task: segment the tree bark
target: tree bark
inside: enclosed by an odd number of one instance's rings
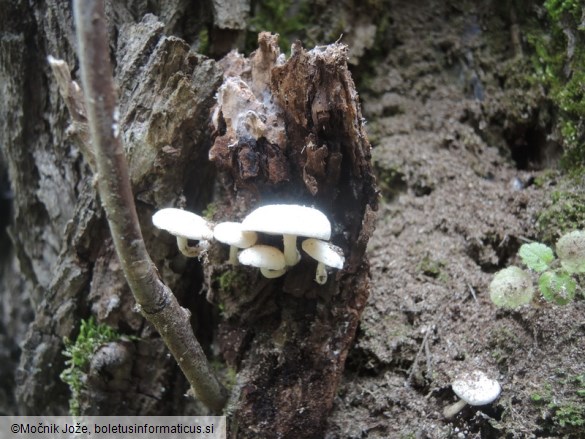
[[[131,377],[129,389],[118,389],[119,380],[88,379],[101,384],[85,395],[84,411],[95,414],[120,413],[132,414],[169,413],[188,387],[181,378],[177,381],[177,369],[159,338],[133,309],[134,303],[124,280],[95,191],[89,169],[78,151],[79,138],[67,131],[70,118],[46,59],[51,54],[75,66],[73,28],[70,5],[59,2],[34,3],[7,1],[3,6],[3,34],[0,40],[0,78],[4,84],[0,120],[2,124],[1,142],[14,196],[12,202],[14,219],[9,229],[12,255],[3,260],[2,296],[3,312],[3,353],[17,373],[3,373],[5,393],[0,409],[4,413],[57,414],[68,412],[69,389],[58,378],[64,367],[63,338],[75,338],[81,319],[92,314],[124,333],[139,334],[142,338],[130,347],[123,341],[118,352],[135,352],[129,361],[119,361],[125,369],[119,375]],[[183,303],[191,306],[200,299],[190,298],[201,290],[201,265],[178,256],[173,241],[153,230],[150,218],[156,208],[172,205],[203,209],[211,197],[213,171],[206,161],[207,121],[220,76],[212,61],[194,54],[182,39],[165,35],[165,31],[182,33],[181,25],[163,24],[147,12],[146,3],[109,3],[110,45],[120,97],[120,115],[134,192],[139,202],[138,212],[148,248],[162,276]],[[155,6],[162,15],[188,11],[186,1]],[[35,318],[28,327],[33,309]],[[210,311],[198,307],[205,316]],[[23,341],[21,353],[16,347]],[[10,269],[18,263],[20,270]]]

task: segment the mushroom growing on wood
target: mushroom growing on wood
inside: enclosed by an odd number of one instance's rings
[[[237,252],[238,248],[244,249],[253,246],[257,240],[257,233],[252,231],[243,231],[241,223],[233,222],[224,222],[216,225],[213,230],[214,238],[218,241],[230,245],[230,250],[228,263],[232,265],[238,265]]]
[[[239,262],[244,265],[248,265],[260,268],[260,272],[267,278],[274,278],[282,276],[286,271],[286,267],[284,255],[280,250],[274,247],[266,245],[256,245],[242,251],[238,256]]]
[[[153,224],[158,228],[167,231],[176,237],[179,250],[187,257],[195,257],[199,255],[202,246],[205,246],[208,240],[213,239],[213,232],[210,224],[203,218],[191,212],[175,208],[166,208],[158,211],[152,217]],[[193,247],[189,246],[188,239],[201,241],[199,246]]]
[[[501,385],[495,380],[490,379],[486,374],[478,370],[465,373],[453,381],[452,386],[453,391],[461,400],[446,407],[443,411],[443,415],[448,419],[452,418],[464,408],[466,404],[474,406],[480,406],[489,404],[498,398],[501,392]]]
[[[331,233],[331,224],[325,215],[317,209],[298,205],[292,205],[276,204],[263,206],[258,208],[249,214],[242,222],[242,229],[246,230],[278,235],[283,234],[283,244],[285,260],[287,266],[294,266],[300,261],[300,255],[296,246],[297,235],[310,238],[317,238],[326,240],[330,239]]]
[[[302,247],[305,252],[314,259],[318,261],[315,280],[318,284],[322,285],[327,282],[327,272],[325,266],[328,266],[333,268],[342,269],[345,261],[342,250],[331,243],[312,238],[302,241]]]

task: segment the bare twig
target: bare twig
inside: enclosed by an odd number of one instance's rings
[[[467,285],[470,293],[476,303],[477,303],[478,300],[476,295],[475,290],[472,285],[468,283]]]
[[[406,383],[412,383],[413,378],[416,371],[418,367],[418,363],[424,351],[426,358],[426,368],[427,375],[429,374],[432,366],[431,357],[430,351],[428,347],[428,339],[431,333],[434,329],[434,325],[432,325],[427,328],[424,336],[418,351],[412,364],[409,370],[409,374]]]
[[[189,320],[190,312],[179,305],[171,290],[161,281],[156,268],[146,250],[139,224],[129,178],[125,155],[119,136],[116,100],[110,60],[103,0],[93,1],[74,0],[74,9],[79,55],[88,122],[95,156],[98,175],[98,189],[107,218],[118,257],[128,283],[143,314],[157,329],[187,378],[198,398],[215,411],[220,411],[226,403],[227,393],[213,374],[201,347],[194,336]]]

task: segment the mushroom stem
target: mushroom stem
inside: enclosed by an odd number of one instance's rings
[[[446,419],[450,419],[457,415],[467,404],[464,400],[460,399],[460,400],[452,404],[445,407],[443,411],[443,415]]]
[[[293,266],[297,264],[300,259],[300,255],[296,247],[296,243],[297,239],[296,235],[284,234],[283,237],[283,245],[285,260],[287,266]]]
[[[238,247],[232,245],[231,247],[230,245],[229,255],[228,264],[233,265],[239,265],[239,262],[237,257]]]
[[[262,267],[260,270],[261,274],[265,277],[271,279],[280,277],[286,273],[286,267],[282,269],[278,270],[274,270]]]
[[[321,262],[318,262],[316,271],[316,275],[315,280],[318,284],[323,285],[327,282],[328,277],[327,272],[325,266],[325,264]]]
[[[187,238],[181,236],[177,236],[177,246],[181,253],[187,257],[196,257],[199,255],[200,251],[200,247],[198,246],[195,247],[189,246]]]
[[[188,242],[188,238],[181,236],[177,236],[177,244],[178,248],[182,254],[188,257],[192,258],[200,256],[202,251],[209,249],[209,241],[205,240],[200,240],[197,246],[189,246]]]

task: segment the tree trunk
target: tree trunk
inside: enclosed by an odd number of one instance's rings
[[[211,7],[178,0],[173,2],[116,2],[109,4],[111,51],[119,94],[120,121],[139,215],[147,247],[164,280],[185,307],[192,309],[199,339],[209,349],[215,342],[225,362],[239,371],[228,409],[233,437],[321,437],[369,289],[369,267],[364,252],[373,228],[377,195],[370,165],[369,147],[354,86],[347,69],[345,48],[339,44],[307,52],[297,44],[288,62],[281,64],[275,38],[263,34],[259,49],[251,59],[229,57],[219,64],[194,53],[185,41],[193,42],[194,30],[210,20]],[[117,260],[89,167],[79,151],[84,138],[79,124],[68,129],[71,119],[45,58],[50,54],[76,67],[70,5],[52,0],[38,4],[4,0],[1,24],[6,31],[0,37],[0,76],[4,106],[0,109],[2,166],[7,168],[13,196],[10,241],[3,255],[0,291],[0,359],[10,366],[0,370],[0,413],[67,414],[69,391],[58,377],[64,368],[64,338],[75,339],[81,319],[91,315],[126,334],[139,335],[139,340],[123,340],[101,347],[92,360],[79,403],[84,414],[204,414],[205,408],[190,405],[183,396],[188,386],[156,333],[139,316]],[[269,281],[248,268],[231,269],[223,262],[227,250],[215,244],[210,250],[204,272],[198,260],[188,260],[178,253],[174,239],[152,228],[150,217],[157,208],[176,206],[201,213],[213,198],[215,221],[239,220],[258,205],[274,202],[313,205],[325,212],[333,224],[332,241],[343,249],[347,264],[322,287],[313,281],[316,263],[306,256],[282,278]],[[212,140],[209,119],[215,94],[221,82],[221,68],[225,75],[238,70],[258,100],[270,96],[273,101],[266,115],[275,127],[255,139],[230,137],[226,132],[225,108],[215,112],[216,131]],[[221,318],[210,303],[221,306]]]
[[[31,4],[11,0],[3,5],[3,29],[7,30],[0,40],[0,79],[4,85],[0,118],[3,153],[14,197],[9,252],[3,252],[2,303],[2,355],[11,366],[3,370],[4,399],[0,401],[0,412],[36,414],[67,413],[69,392],[58,376],[64,370],[63,337],[75,338],[81,319],[93,315],[124,333],[141,335],[141,340],[133,343],[121,342],[116,355],[106,355],[94,374],[109,379],[87,379],[91,385],[82,403],[84,412],[98,414],[125,414],[171,413],[187,388],[162,343],[133,309],[134,303],[117,261],[88,167],[79,152],[80,133],[66,129],[71,119],[46,60],[49,54],[67,61],[70,66],[76,66],[70,5],[53,1]],[[196,296],[201,289],[201,265],[178,257],[172,240],[153,231],[150,218],[156,208],[173,205],[201,209],[211,200],[213,170],[206,158],[208,114],[220,76],[213,62],[192,52],[184,41],[164,33],[184,34],[182,27],[199,15],[185,0],[155,6],[153,11],[167,17],[180,12],[187,15],[182,24],[169,20],[166,27],[150,14],[145,3],[113,3],[109,5],[111,48],[116,67],[121,117],[134,188],[147,245],[165,281],[187,306],[199,303],[198,312],[209,314],[204,301]],[[102,373],[115,367],[107,362],[118,364],[116,375]],[[23,341],[21,353],[16,347]]]

